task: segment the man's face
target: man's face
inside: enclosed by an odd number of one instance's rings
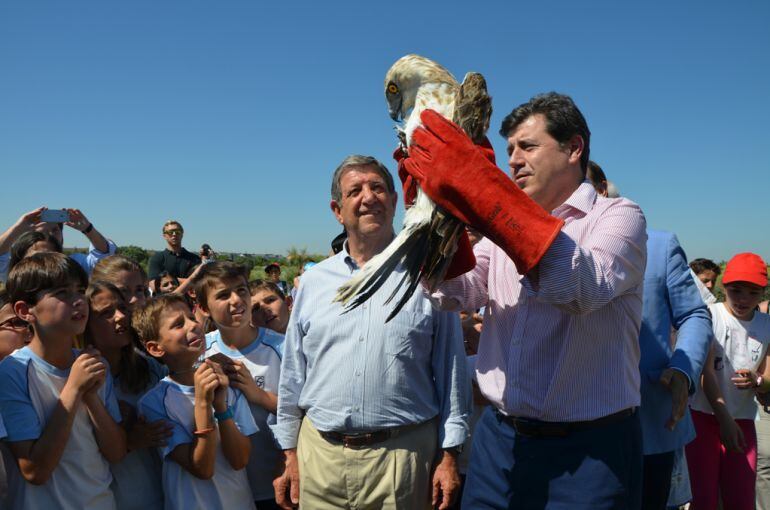
[[[63,246],[63,231],[62,224],[58,223],[50,223],[46,222],[41,224],[35,228],[36,231],[48,234],[57,239],[58,243]]]
[[[381,233],[382,229],[392,230],[392,223],[395,212],[397,197],[396,193],[390,193],[384,178],[370,167],[354,167],[342,175],[340,180],[341,198],[340,202],[332,201],[331,206],[334,213],[338,220],[346,229],[349,234],[369,235]]]
[[[218,327],[237,328],[248,324],[251,318],[251,297],[247,282],[242,277],[229,280],[220,280],[206,290],[207,298],[206,311]]]
[[[165,239],[169,246],[175,247],[180,247],[182,242],[183,232],[181,225],[172,223],[165,226],[163,232],[164,239]]]
[[[699,279],[709,291],[713,292],[717,279],[717,275],[715,271],[711,270],[705,270],[697,275]]]
[[[563,146],[546,131],[546,118],[540,114],[529,116],[509,134],[507,150],[509,157],[509,165],[514,182],[529,196],[549,212],[563,203],[572,193],[582,179],[582,173],[579,166],[582,152],[582,143],[580,136]]]

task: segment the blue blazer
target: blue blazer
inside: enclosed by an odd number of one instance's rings
[[[643,439],[643,451],[645,455],[674,451],[694,439],[695,432],[688,409],[673,431],[668,431],[665,425],[671,414],[672,399],[670,394],[658,381],[664,369],[672,367],[684,372],[690,380],[690,395],[700,383],[700,375],[707,356],[712,334],[711,318],[695,284],[688,266],[685,254],[674,234],[662,231],[648,230],[647,251],[647,264],[644,279],[643,312],[640,336],[641,407],[640,411]],[[671,350],[671,328],[678,330],[675,350]]]

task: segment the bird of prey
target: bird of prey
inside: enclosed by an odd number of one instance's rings
[[[402,230],[383,252],[372,258],[354,277],[339,288],[335,300],[343,303],[347,311],[359,306],[375,293],[399,264],[405,268],[404,276],[386,302],[390,303],[403,285],[407,286],[386,321],[394,317],[412,295],[422,278],[432,291],[443,279],[457,247],[457,243],[464,228],[463,224],[438,206],[418,187],[414,204],[407,208]],[[421,125],[420,113],[430,108],[458,125],[478,144],[484,139],[491,115],[491,102],[483,76],[477,73],[468,73],[460,86],[450,72],[434,61],[417,55],[406,55],[392,65],[385,76],[385,94],[391,118],[401,124],[396,128],[403,152],[407,153],[413,131]]]

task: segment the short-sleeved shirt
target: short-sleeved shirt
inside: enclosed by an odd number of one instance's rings
[[[753,391],[737,389],[731,380],[737,370],[746,369],[756,372],[764,360],[770,343],[770,315],[755,312],[751,321],[743,321],[736,318],[729,312],[724,303],[717,303],[709,306],[711,314],[715,341],[713,345],[714,351],[714,370],[718,384],[725,399],[727,410],[734,419],[755,419],[757,410]],[[713,414],[713,410],[700,386],[691,402],[692,409],[707,413]]]
[[[258,335],[252,343],[240,350],[232,349],[225,344],[218,329],[206,335],[207,346],[206,357],[218,353],[222,353],[234,360],[242,361],[247,368],[259,388],[277,395],[284,336],[266,328],[260,328]],[[276,467],[281,457],[280,450],[268,425],[277,423],[275,415],[258,405],[248,403],[259,431],[250,437],[252,446],[250,459],[246,469],[253,496],[256,501],[274,498],[272,482],[275,476]]]
[[[162,480],[162,463],[158,452],[153,448],[143,448],[130,451],[119,463],[111,465],[113,480],[111,487],[119,510],[162,510],[164,503]],[[133,393],[122,387],[120,375],[116,375],[113,379],[113,386],[116,397],[119,402],[123,401],[135,409],[139,400],[146,392],[156,386],[168,373],[168,369],[149,356],[137,352],[137,356],[141,356],[148,364],[150,379],[144,390]]]
[[[195,266],[201,263],[200,257],[182,247],[178,255],[168,249],[157,252],[150,258],[149,265],[149,279],[152,280],[158,277],[161,273],[165,271],[178,278],[185,278],[189,276]]]
[[[245,469],[233,470],[223,453],[220,440],[217,445],[214,475],[211,479],[205,480],[196,477],[172,459],[169,455],[177,446],[194,442],[195,421],[194,416],[194,387],[182,385],[166,377],[139,401],[139,413],[148,421],[165,420],[173,426],[172,435],[168,440],[167,445],[159,449],[163,462],[162,474],[166,509],[190,510],[194,509],[221,510],[228,510],[253,507],[253,501]],[[235,424],[243,435],[250,436],[258,430],[250,411],[248,404],[243,394],[236,390],[228,387],[227,404],[233,408]]]
[[[94,429],[85,406],[81,404],[77,409],[68,440],[60,460],[47,482],[41,485],[33,485],[19,476],[10,477],[9,494],[12,508],[103,509],[115,509],[115,501],[109,486],[112,480],[109,463],[102,455],[95,438]],[[58,404],[60,394],[69,376],[70,369],[60,369],[39,358],[28,346],[14,352],[0,363],[0,409],[7,431],[7,441],[14,442],[36,440],[42,435],[49,417]],[[106,408],[115,421],[120,422],[121,418],[112,385],[112,378],[108,372],[105,382],[98,391]]]

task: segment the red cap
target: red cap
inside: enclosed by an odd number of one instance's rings
[[[767,266],[761,257],[753,253],[741,253],[736,255],[727,263],[722,280],[723,285],[734,282],[748,282],[763,287],[767,286],[768,281],[767,272]]]

